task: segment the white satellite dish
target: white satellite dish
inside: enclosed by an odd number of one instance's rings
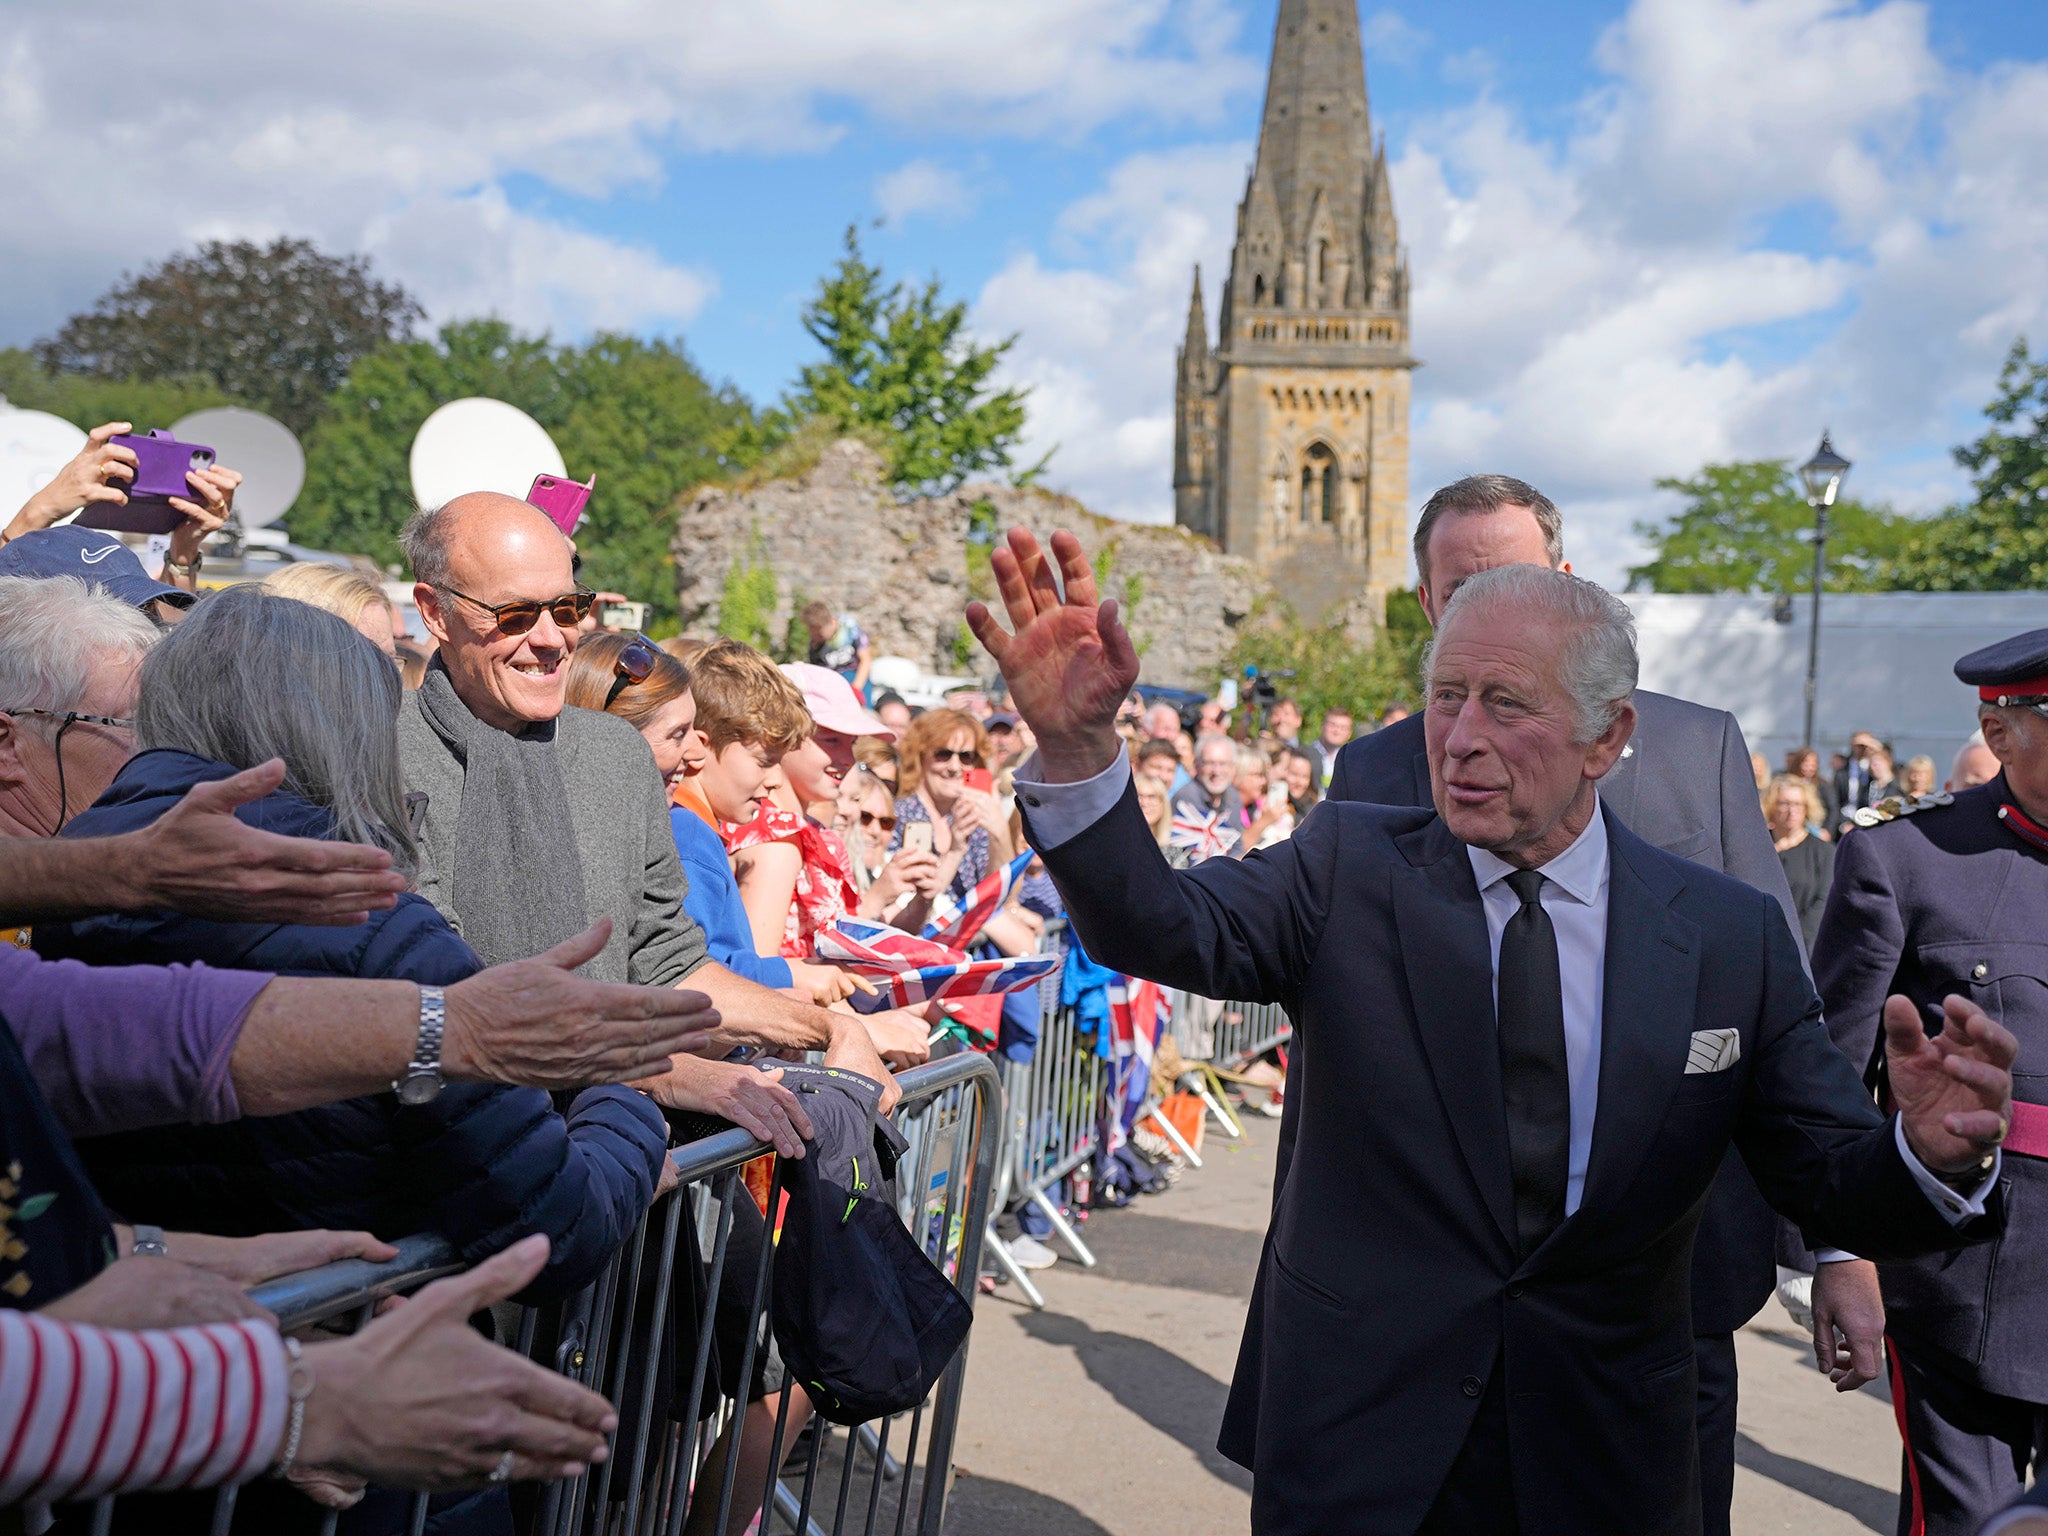
[[[30,497],[47,485],[85,444],[88,435],[72,423],[49,413],[11,407],[0,401],[0,526],[4,526]]]
[[[218,407],[190,413],[173,424],[171,431],[178,440],[205,444],[214,448],[217,464],[239,472],[245,477],[234,498],[235,515],[244,529],[265,528],[278,520],[292,506],[304,483],[306,466],[304,452],[290,428],[264,413],[240,407]]]
[[[518,408],[493,398],[469,397],[445,404],[432,413],[422,425],[411,447],[409,476],[419,506],[430,509],[468,492],[493,491],[524,499],[536,475],[564,476],[564,459],[544,428]]]

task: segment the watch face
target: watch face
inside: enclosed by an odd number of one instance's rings
[[[394,1090],[401,1104],[412,1106],[428,1103],[438,1095],[444,1084],[444,1080],[438,1072],[421,1071],[410,1073],[394,1085]]]

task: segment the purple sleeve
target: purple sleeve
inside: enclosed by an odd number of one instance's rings
[[[230,1061],[254,998],[274,979],[270,974],[212,969],[199,964],[167,966],[93,967],[72,960],[45,962],[31,952],[0,945],[0,1013],[14,1034],[33,1076],[69,1135],[81,1137],[171,1123],[220,1123],[240,1114],[230,1075]]]

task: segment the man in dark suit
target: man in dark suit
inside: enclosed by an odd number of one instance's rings
[[[2021,1051],[2005,1169],[2010,1223],[1999,1241],[1945,1262],[1924,1260],[1879,1265],[1892,1391],[1904,1438],[1898,1531],[1923,1536],[1969,1536],[2017,1494],[2048,1448],[2048,1119],[2048,829],[2048,629],[2025,634],[1965,656],[1954,667],[1959,680],[1975,689],[1984,738],[2002,770],[1982,786],[1913,802],[1880,799],[1843,838],[1813,958],[1831,1036],[1880,1095],[1886,1072],[1878,1022],[1887,996],[1896,991],[1928,1006],[1952,991],[1997,1008]]]
[[[1632,832],[1666,852],[1726,873],[1777,900],[1795,934],[1800,930],[1786,877],[1762,817],[1747,745],[1731,714],[1638,688],[1635,729],[1619,760],[1600,783],[1600,802]],[[1734,1335],[1773,1294],[1776,1221],[1740,1157],[1731,1151],[1713,1185],[1694,1248],[1692,1293],[1699,1390],[1697,1413],[1705,1536],[1725,1536],[1729,1529],[1737,1423],[1737,1371]],[[1433,626],[1460,585],[1482,570],[1519,563],[1571,570],[1563,555],[1561,517],[1553,503],[1528,483],[1499,474],[1466,477],[1434,493],[1418,516],[1413,542],[1420,604]],[[1347,746],[1337,759],[1327,798],[1426,807],[1432,795],[1423,717],[1412,716]],[[1867,1264],[1845,1269],[1829,1262],[1816,1277],[1816,1331],[1831,1340],[1837,1316],[1867,1322],[1877,1316],[1876,1277]],[[1293,1061],[1277,1159],[1284,1181],[1296,1129],[1302,1062]],[[1857,1328],[1859,1348],[1874,1362],[1878,1341],[1875,1328]]]
[[[1731,1140],[1777,1205],[1817,1238],[1885,1259],[1956,1247],[1997,1230],[1997,1146],[2011,1102],[2012,1037],[1962,999],[1934,1041],[1903,999],[1887,1009],[1888,1072],[1899,1113],[1884,1118],[1826,1035],[1790,929],[1769,899],[1728,877],[1657,851],[1600,808],[1595,789],[1633,730],[1633,623],[1616,600],[1571,576],[1521,565],[1476,576],[1442,618],[1425,689],[1435,809],[1320,805],[1284,845],[1180,874],[1168,868],[1137,806],[1112,720],[1138,659],[1074,537],[1054,535],[1065,595],[1032,536],[1018,529],[991,561],[1015,634],[973,603],[967,614],[1040,742],[1039,779],[1018,785],[1029,828],[1091,953],[1108,965],[1203,994],[1285,1003],[1298,1019],[1296,1049],[1312,1059],[1295,1158],[1269,1232],[1220,1445],[1255,1473],[1253,1528],[1264,1535],[1689,1536],[1700,1528],[1688,1266],[1700,1210]]]
[[[1876,736],[1869,732],[1855,732],[1851,738],[1849,757],[1843,767],[1835,772],[1833,778],[1836,795],[1836,813],[1842,826],[1850,825],[1853,811],[1869,807],[1878,797],[1871,759],[1883,749]]]

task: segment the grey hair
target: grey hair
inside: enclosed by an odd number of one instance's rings
[[[417,872],[418,854],[405,806],[396,724],[402,693],[397,669],[371,642],[344,620],[319,608],[243,583],[205,599],[152,651],[142,669],[136,736],[142,749],[173,748],[246,770],[274,757],[285,762],[284,790],[333,813],[335,838],[385,848],[406,875]]]
[[[1554,503],[1529,483],[1499,473],[1468,476],[1435,491],[1420,509],[1413,536],[1413,550],[1419,585],[1430,587],[1428,549],[1436,524],[1449,513],[1494,513],[1509,507],[1529,507],[1542,533],[1550,566],[1555,570],[1564,560],[1561,515]]]
[[[399,535],[399,542],[417,582],[436,587],[446,586],[450,573],[446,504],[430,508],[421,508],[406,522]]]
[[[1230,748],[1235,758],[1238,744],[1225,734],[1212,732],[1203,735],[1196,741],[1193,754],[1198,763],[1205,748],[1219,742]]]
[[[1572,701],[1577,741],[1590,743],[1612,724],[1635,690],[1639,672],[1634,615],[1624,603],[1594,583],[1568,573],[1525,564],[1492,567],[1459,583],[1424,654],[1423,675],[1432,680],[1440,642],[1456,616],[1511,607],[1556,621],[1568,631],[1557,664],[1557,674]]]
[[[137,665],[160,637],[157,627],[136,607],[79,578],[69,575],[46,578],[0,576],[0,711],[36,709],[63,711],[75,709],[103,667],[112,664]]]

